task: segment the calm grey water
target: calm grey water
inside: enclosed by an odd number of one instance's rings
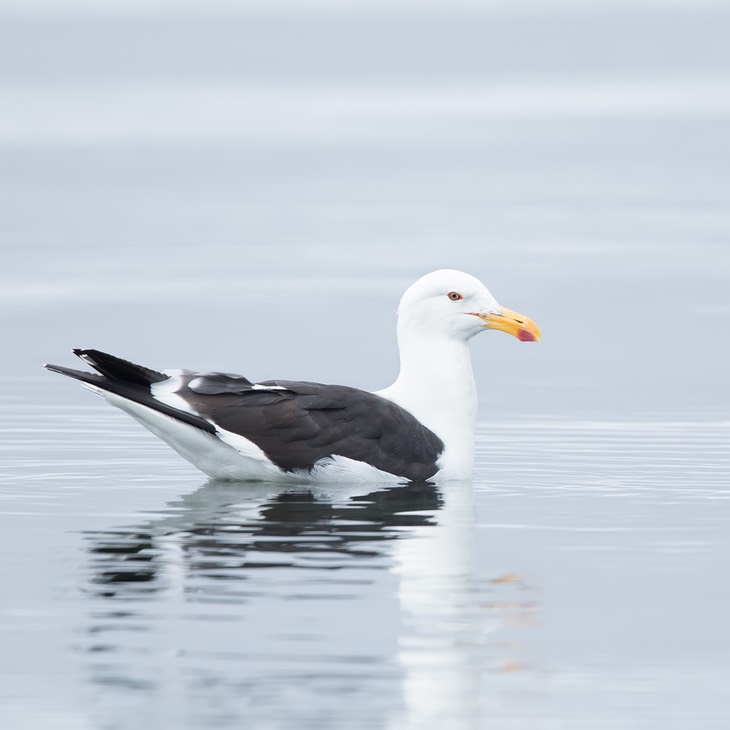
[[[211,2],[106,2],[103,9],[81,1],[7,0],[0,7],[0,318],[3,362],[0,395],[0,727],[4,729],[269,728],[725,729],[730,721],[730,584],[730,383],[730,172],[730,11],[723,3],[443,3]],[[134,423],[77,386],[40,370],[43,361],[71,364],[70,347],[91,345],[155,367],[187,367],[336,382],[377,390],[397,374],[393,314],[402,289],[426,271],[443,266],[462,268],[482,278],[504,305],[535,318],[545,337],[537,347],[492,332],[475,339],[472,349],[481,401],[473,482],[438,487],[281,491],[266,484],[212,484]]]
[[[3,655],[2,711],[5,727],[445,727],[725,727],[729,707],[730,651],[726,639],[730,593],[727,581],[730,458],[727,449],[730,421],[608,421],[543,418],[504,420],[479,425],[478,468],[473,483],[369,490],[345,484],[331,490],[286,492],[266,484],[237,485],[207,482],[136,425],[54,382],[5,381],[2,424],[3,595],[0,600]]]

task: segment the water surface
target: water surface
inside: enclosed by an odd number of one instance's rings
[[[6,557],[0,628],[7,663],[2,689],[5,727],[223,727],[487,727],[491,726],[584,727],[722,727],[729,708],[726,693],[730,670],[725,634],[730,595],[724,575],[728,551],[730,423],[710,420],[677,422],[514,419],[480,424],[474,483],[370,488],[345,484],[326,489],[288,491],[272,485],[208,482],[135,424],[83,393],[33,380],[34,391],[49,400],[41,410],[6,395],[3,409],[2,550]]]

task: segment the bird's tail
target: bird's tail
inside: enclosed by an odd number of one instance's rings
[[[52,364],[45,364],[44,367],[50,371],[66,375],[90,385],[114,391],[113,385],[140,386],[147,389],[154,383],[164,381],[169,377],[162,373],[130,362],[109,354],[93,349],[81,349],[77,348],[72,351],[96,370],[98,374],[86,372]]]
[[[142,405],[211,433],[215,432],[215,428],[206,420],[194,414],[177,409],[157,399],[151,389],[152,384],[168,379],[168,375],[93,349],[73,349],[74,353],[98,371],[93,373],[51,364],[43,365],[50,371],[65,375],[80,381],[94,391],[102,395],[111,393],[129,401]]]

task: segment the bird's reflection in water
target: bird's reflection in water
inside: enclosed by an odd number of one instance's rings
[[[525,588],[515,576],[481,576],[475,556],[474,490],[471,482],[451,483],[442,491],[428,483],[373,489],[287,490],[268,484],[233,485],[211,482],[133,527],[87,533],[90,566],[86,586],[91,608],[82,649],[92,657],[89,667],[93,683],[109,689],[120,704],[129,688],[166,695],[183,692],[201,712],[201,726],[210,726],[221,707],[227,707],[231,717],[291,720],[291,707],[276,698],[297,697],[297,713],[308,712],[312,727],[323,726],[323,718],[335,717],[344,723],[350,710],[371,727],[473,727],[499,685],[486,686],[483,678],[518,663],[503,627],[525,609]]]
[[[109,598],[137,598],[169,587],[168,573],[172,563],[182,564],[188,576],[230,580],[246,577],[247,571],[280,567],[337,570],[383,554],[382,543],[398,537],[406,530],[434,524],[436,511],[442,506],[442,498],[436,486],[427,483],[400,485],[342,498],[342,486],[336,494],[304,490],[279,491],[273,485],[259,484],[235,485],[211,481],[195,492],[169,504],[163,516],[130,528],[86,533],[92,560],[90,581],[93,594]],[[179,559],[170,559],[173,545]]]

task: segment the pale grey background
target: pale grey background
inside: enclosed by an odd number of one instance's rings
[[[382,543],[365,566],[345,560],[334,573],[309,567],[324,632],[314,630],[296,567],[251,571],[231,568],[217,581],[193,580],[166,545],[190,540],[185,525],[207,525],[214,534],[272,495],[218,493],[157,442],[77,388],[39,370],[44,360],[70,365],[72,346],[94,346],[158,368],[179,366],[382,387],[397,374],[394,321],[398,297],[415,277],[440,266],[461,268],[482,278],[504,305],[534,317],[545,337],[537,347],[491,332],[472,343],[482,408],[473,508],[430,505],[424,512],[449,535],[450,513],[475,545],[469,581],[439,591],[462,596],[453,623],[438,624],[423,654],[446,672],[428,675],[437,687],[466,686],[447,723],[456,728],[725,728],[728,716],[727,573],[730,274],[730,77],[730,8],[725,2],[163,2],[4,1],[0,7],[0,322],[3,338],[1,520],[3,727],[294,727],[423,727],[409,698],[429,709],[429,685],[409,685],[414,664],[403,650],[418,632],[395,567],[409,540]],[[97,598],[94,544],[146,531],[154,535],[152,553],[165,591]],[[198,591],[224,625],[198,612],[189,590]],[[242,571],[258,600],[247,603],[236,590]],[[261,514],[232,539],[246,546]],[[424,597],[424,621],[446,610]],[[457,657],[443,646],[472,647]]]

